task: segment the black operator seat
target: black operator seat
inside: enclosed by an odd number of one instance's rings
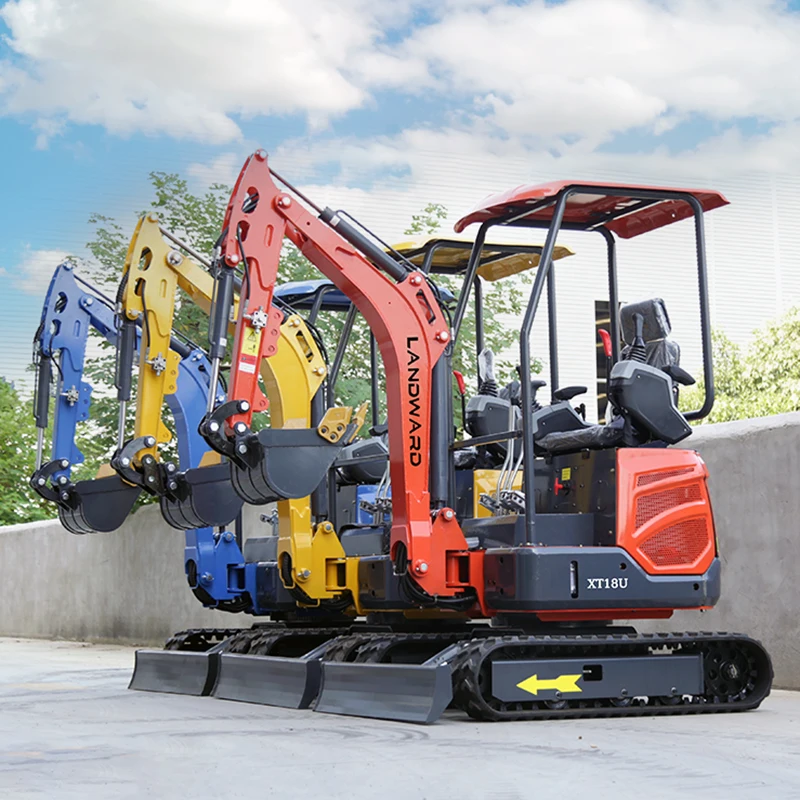
[[[663,370],[666,365],[680,365],[680,345],[669,337],[671,332],[671,325],[664,301],[658,297],[623,306],[620,310],[620,319],[623,342],[622,359],[627,360],[633,346],[636,335],[634,318],[637,313],[643,316],[642,336],[645,350],[645,363]]]
[[[680,368],[680,345],[670,337],[671,325],[665,303],[660,297],[623,306],[620,311],[620,318],[624,345],[621,356],[623,360],[629,360],[635,348],[635,315],[642,315],[642,338],[644,342],[644,351],[639,350],[633,359],[645,363],[666,372],[673,379],[673,388],[677,402],[679,384],[692,385],[695,381],[686,371]]]
[[[339,485],[365,484],[378,483],[384,475],[389,456],[388,439],[388,424],[380,424],[369,428],[370,438],[359,440],[343,448],[337,460],[336,478]],[[359,462],[360,458],[371,459]]]
[[[477,437],[498,434],[519,429],[521,425],[521,414],[518,383],[515,391],[512,383],[498,391],[495,368],[495,359],[493,351],[485,347],[478,356],[478,368],[479,386],[478,393],[467,401],[464,427],[470,436]],[[505,458],[507,450],[507,441],[485,444],[485,451],[491,458],[500,462]]]
[[[634,446],[651,441],[662,441],[673,445],[690,435],[692,429],[677,407],[677,384],[690,385],[695,380],[679,366],[680,349],[677,343],[668,338],[671,329],[664,301],[658,298],[624,306],[621,310],[622,331],[625,344],[620,361],[612,369],[609,382],[609,399],[615,418],[607,425],[592,425],[580,430],[551,432],[537,441],[538,447],[550,454],[573,452],[581,450],[623,446]]]
[[[479,393],[467,402],[465,428],[470,435],[476,437],[502,433],[508,431],[521,429],[522,413],[521,382],[515,379],[498,391],[494,367],[494,354],[487,348],[480,353],[478,361],[479,381]],[[534,378],[531,382],[532,407],[530,412],[534,421],[534,435],[538,438],[552,431],[568,431],[590,427],[574,409],[569,401],[576,396],[586,392],[586,387],[580,386],[564,387],[553,392],[553,405],[542,407],[537,398],[537,391],[547,385],[544,380]],[[507,440],[488,444],[482,448],[497,466],[505,459],[507,451]],[[515,456],[519,455],[521,444],[517,439],[514,449]]]

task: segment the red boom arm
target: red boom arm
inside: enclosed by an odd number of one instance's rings
[[[250,292],[246,303],[241,302],[231,370],[229,399],[251,400],[256,389],[258,363],[243,358],[256,348],[246,343],[254,337],[252,315],[257,309],[278,320],[264,328],[256,358],[268,357],[275,352],[280,314],[270,307],[283,237],[287,236],[315,266],[356,305],[374,333],[385,366],[392,494],[391,552],[394,558],[399,544],[405,545],[413,578],[430,594],[451,596],[466,586],[456,561],[469,550],[452,509],[443,509],[432,523],[429,494],[430,412],[432,369],[450,340],[449,327],[423,273],[413,272],[397,284],[384,275],[329,225],[313,215],[275,185],[263,151],[259,151],[246,161],[229,203],[226,221],[229,227],[224,247],[228,266],[238,264],[240,254],[236,237],[237,226],[242,226],[242,240],[250,275]],[[249,213],[242,210],[253,196],[258,196],[257,207]]]

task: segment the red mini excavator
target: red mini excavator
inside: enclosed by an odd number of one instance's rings
[[[391,510],[386,547],[346,559],[351,606],[366,621],[314,632],[313,647],[273,655],[259,644],[274,634],[256,627],[216,647],[221,685],[227,673],[271,686],[268,702],[282,705],[279,686],[303,684],[303,705],[327,712],[430,722],[452,703],[475,718],[491,720],[711,712],[755,709],[769,692],[773,671],[761,644],[741,634],[640,634],[614,620],[668,618],[674,610],[710,608],[720,596],[720,565],[703,461],[695,451],[669,448],[691,435],[689,421],[707,415],[714,402],[702,214],[727,202],[718,192],[571,182],[519,188],[486,201],[457,223],[456,231],[480,223],[455,310],[448,319],[433,279],[398,254],[390,255],[344,212],[317,208],[273,172],[261,150],[246,162],[230,200],[220,255],[225,265],[218,294],[224,297],[235,266],[244,263],[250,302],[241,302],[228,401],[210,412],[201,428],[210,444],[229,458],[243,492],[273,496],[308,495],[342,456],[301,431],[250,432],[248,380],[259,358],[271,356],[276,328],[271,301],[281,244],[288,237],[363,313],[376,339],[386,374]],[[479,393],[465,405],[466,440],[454,441],[451,358],[477,278],[488,230],[494,226],[547,229],[547,236],[520,331],[518,381],[500,389],[491,371],[491,353],[481,352]],[[572,403],[586,388],[559,386],[554,250],[560,230],[596,232],[606,241],[611,319],[607,339],[609,422],[588,424]],[[700,410],[680,413],[676,392],[694,380],[681,368],[664,303],[658,299],[618,309],[616,243],[684,219],[694,219],[706,395]],[[551,403],[543,406],[535,397],[543,382],[532,380],[530,334],[543,294],[549,311]],[[498,469],[497,491],[480,499],[491,516],[459,517],[457,469]]]

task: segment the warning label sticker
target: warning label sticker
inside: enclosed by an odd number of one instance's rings
[[[561,476],[561,480],[564,481],[569,481],[571,478],[571,468],[563,468],[562,471]]]
[[[262,332],[254,328],[247,327],[244,333],[241,349],[241,355],[258,356],[260,348],[261,338]]]

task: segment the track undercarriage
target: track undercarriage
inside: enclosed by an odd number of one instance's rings
[[[473,719],[492,721],[732,712],[756,709],[768,694],[772,679],[771,660],[759,642],[738,633],[668,633],[644,634],[622,627],[572,629],[549,628],[535,633],[483,624],[455,626],[445,630],[399,630],[359,622],[339,627],[297,627],[273,623],[242,630],[214,629],[183,632],[170,639],[164,651],[139,651],[131,688],[193,694],[323,712],[424,723],[434,722],[449,708],[460,710]]]

